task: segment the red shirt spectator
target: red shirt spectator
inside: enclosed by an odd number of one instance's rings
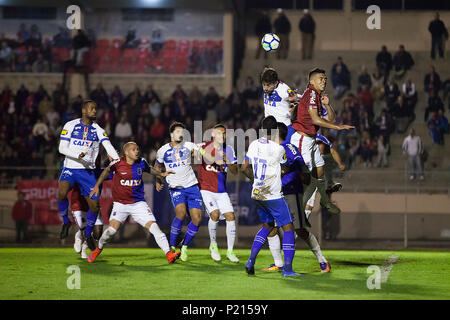
[[[32,206],[30,202],[24,199],[24,195],[23,193],[19,193],[18,200],[14,205],[12,211],[12,216],[13,220],[17,221],[18,220],[27,220],[31,219],[32,215]]]
[[[164,136],[165,130],[165,126],[162,122],[161,124],[159,117],[155,117],[154,123],[151,125],[150,130],[150,136],[153,138],[158,140],[163,138]]]

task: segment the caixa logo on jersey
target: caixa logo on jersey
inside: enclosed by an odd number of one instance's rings
[[[73,145],[78,146],[85,147],[89,147],[91,146],[93,142],[91,141],[82,140],[74,139],[72,143]]]
[[[169,168],[173,168],[182,167],[186,165],[185,161],[183,161],[179,162],[181,161],[174,163],[170,163],[168,164]]]
[[[210,164],[206,165],[205,169],[207,170],[205,171],[219,172],[213,165],[208,165]]]
[[[137,186],[141,184],[141,180],[139,179],[137,180],[120,180],[120,184],[123,186]]]

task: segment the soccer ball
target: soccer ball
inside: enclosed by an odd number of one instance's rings
[[[270,51],[275,50],[279,47],[280,43],[280,39],[276,34],[272,33],[269,33],[264,35],[261,41],[261,44],[264,50],[266,51]]]

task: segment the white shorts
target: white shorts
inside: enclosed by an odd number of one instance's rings
[[[224,220],[223,213],[234,212],[233,207],[231,201],[227,192],[219,193],[215,193],[210,191],[204,190],[200,190],[202,197],[206,210],[209,215],[215,210],[219,210],[220,214],[220,220]]]
[[[309,200],[308,198],[307,205],[313,207],[314,207],[316,195],[318,189],[316,188],[312,195],[311,196]]]
[[[310,137],[301,135],[296,131],[291,137],[290,143],[297,147],[299,150],[306,165],[311,172],[314,167],[323,167],[325,164],[324,160],[320,152],[320,150],[315,138]]]
[[[87,221],[87,217],[86,219],[87,213],[88,212],[82,211],[73,211],[72,213],[77,224],[81,229],[86,227]],[[104,225],[104,221],[103,220],[100,211],[98,215],[97,214],[97,219],[95,223],[95,225]]]
[[[152,221],[156,221],[156,220],[147,203],[143,201],[140,201],[132,204],[124,204],[117,202],[113,202],[113,206],[110,218],[110,220],[116,220],[120,222],[120,223],[124,223],[130,214],[134,221],[135,221],[144,227],[147,223]]]

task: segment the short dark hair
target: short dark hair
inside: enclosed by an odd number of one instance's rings
[[[261,82],[270,83],[274,83],[279,81],[278,75],[274,68],[265,67],[261,74]]]
[[[90,103],[95,103],[95,104],[97,103],[93,100],[85,100],[84,102],[83,100],[82,109],[88,107],[86,106]]]
[[[277,122],[277,128],[279,132],[279,136],[281,140],[285,141],[287,136],[288,130],[288,129],[286,125],[285,124],[281,122]]]
[[[170,125],[169,130],[170,134],[171,133],[175,132],[173,131],[178,127],[182,127],[180,128],[186,129],[185,125],[183,123],[179,122],[174,122]]]
[[[316,68],[312,70],[309,73],[308,79],[309,81],[314,74],[319,74],[323,73],[324,74],[326,73],[325,70],[318,68]]]
[[[274,116],[267,116],[269,117],[265,117],[262,121],[262,129],[269,130],[273,130],[277,129],[277,122]]]

